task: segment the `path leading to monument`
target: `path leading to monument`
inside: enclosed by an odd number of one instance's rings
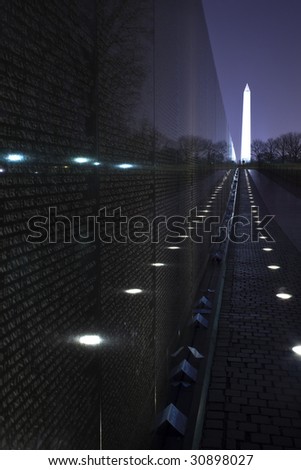
[[[301,329],[300,300],[301,294],[300,271],[300,252],[274,220],[269,227],[269,231],[277,242],[272,244],[263,239],[258,242],[249,242],[241,244],[230,244],[217,341],[206,408],[206,413],[201,444],[200,449],[301,449],[301,358],[295,355],[290,348],[297,344],[301,344]],[[249,178],[255,205],[259,206],[261,218],[265,214],[273,213],[271,204],[268,208],[261,196],[262,194],[270,205],[273,200],[282,200],[284,193],[275,192],[275,184],[269,186],[259,175],[252,172],[255,183]],[[246,217],[250,216],[251,204],[245,171],[241,169],[237,213]],[[282,300],[275,296],[283,286],[293,296],[288,300]],[[272,270],[267,267],[271,265],[279,265],[280,269]],[[273,251],[264,251],[268,246]]]

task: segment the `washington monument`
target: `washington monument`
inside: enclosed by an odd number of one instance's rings
[[[241,162],[250,162],[251,158],[251,92],[248,84],[246,84],[243,95],[243,103],[242,122],[241,145]]]

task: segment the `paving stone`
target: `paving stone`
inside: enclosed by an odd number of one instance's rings
[[[279,416],[279,411],[278,409],[270,408],[261,408],[261,411],[262,415],[273,416]]]
[[[225,400],[225,394],[223,391],[219,390],[210,390],[209,397],[209,401],[214,402],[224,402]]]
[[[257,444],[253,442],[247,442],[247,441],[240,444],[240,449],[243,450],[252,450],[261,449],[261,448],[260,444]]]
[[[242,405],[247,405],[248,403],[248,399],[244,397],[232,397],[231,400],[232,403],[234,403]]]
[[[250,437],[253,442],[260,443],[266,443],[264,444],[270,443],[270,436],[266,434],[256,433],[251,433]]]
[[[298,418],[300,416],[298,412],[297,411],[284,409],[285,410],[280,410],[280,415],[284,417],[294,418]]]
[[[297,438],[298,439],[294,439],[294,443],[295,449],[300,450],[301,448],[301,439]]]
[[[280,433],[280,429],[279,427],[274,425],[270,425],[262,424],[260,427],[260,432],[264,434],[278,435],[282,434]]]
[[[301,429],[291,428],[282,428],[283,435],[285,436],[292,437],[301,438]]]
[[[221,420],[216,420],[208,419],[207,418],[206,423],[207,428],[218,429],[223,429],[223,421]]]
[[[275,445],[279,445],[285,448],[293,448],[293,441],[291,438],[283,436],[274,436],[272,437],[272,441]]]
[[[273,424],[277,426],[283,427],[287,426],[291,426],[292,424],[292,422],[290,418],[276,417],[274,417],[273,420]]]
[[[259,413],[259,407],[251,406],[242,406],[241,411],[244,413],[251,415],[251,414],[254,415],[258,415]]]
[[[225,412],[213,411],[207,411],[207,416],[206,414],[207,419],[212,419],[223,420],[225,417]]]
[[[205,429],[203,435],[203,441],[202,448],[217,449],[221,449],[222,447],[223,432],[219,430],[209,430]]]
[[[246,421],[246,414],[242,413],[230,412],[228,416],[229,419],[235,421]]]
[[[258,425],[256,423],[248,422],[240,422],[242,423],[238,423],[238,428],[241,430],[248,432],[256,433],[258,430]]]

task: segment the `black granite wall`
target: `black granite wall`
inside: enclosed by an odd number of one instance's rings
[[[211,188],[226,172],[223,168],[207,162],[207,153],[181,152],[179,138],[192,134],[213,141],[230,141],[200,1],[190,0],[184,8],[182,1],[118,0],[61,1],[10,0],[2,5],[0,62],[1,82],[0,142],[2,147],[0,172],[2,228],[1,232],[3,288],[1,292],[1,319],[4,335],[2,386],[3,409],[1,445],[2,449],[124,449],[149,448],[150,430],[156,413],[163,407],[167,385],[169,355],[189,314],[209,246],[184,240],[179,250],[169,250],[165,241],[166,229],[160,228],[160,243],[135,243],[129,239],[122,243],[105,243],[94,236],[93,224],[85,224],[87,216],[96,216],[99,209],[106,208],[108,214],[118,207],[126,217],[141,215],[151,221],[157,216],[188,215],[188,210],[202,203]],[[28,243],[28,220],[36,214],[48,218],[50,206],[62,217],[81,216],[83,241],[67,243],[61,223],[55,243],[48,240]],[[102,342],[96,347],[80,344],[79,337],[88,334],[98,335]],[[143,291],[135,296],[125,293],[132,287]],[[54,237],[54,219],[47,228]],[[151,265],[156,262],[164,263],[160,268]]]

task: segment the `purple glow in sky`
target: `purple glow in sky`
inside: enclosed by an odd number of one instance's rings
[[[203,0],[204,8],[212,47],[228,120],[236,151],[238,156],[240,149],[241,124],[243,91],[247,82],[252,93],[252,139],[259,139],[266,140],[270,137],[275,137],[288,132],[301,132],[301,0]]]

